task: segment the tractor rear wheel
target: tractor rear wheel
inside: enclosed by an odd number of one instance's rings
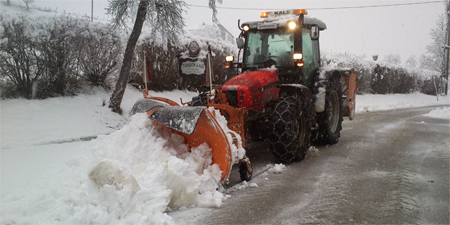
[[[328,84],[326,90],[325,109],[323,112],[316,114],[318,115],[317,119],[319,127],[318,129],[317,140],[320,144],[333,144],[337,143],[340,136],[340,132],[342,129],[343,114],[342,116],[343,104],[342,91],[341,84],[337,78],[331,78]]]
[[[308,149],[310,145],[311,129],[307,115],[306,108],[303,104],[302,99],[296,95],[280,97],[276,103],[272,113],[269,119],[270,131],[268,140],[271,144],[271,150],[274,156],[278,161],[288,163],[300,161],[305,158]]]

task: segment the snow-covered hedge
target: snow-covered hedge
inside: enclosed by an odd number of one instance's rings
[[[364,59],[364,57],[348,54],[338,54],[330,55],[322,54],[322,65],[326,67],[339,68],[353,68],[358,75],[358,93],[371,93],[376,94],[399,93],[411,93],[416,91],[420,91],[426,94],[435,94],[434,82],[432,85],[429,81],[436,79],[439,83],[439,74],[436,72],[412,66],[407,66],[385,62],[376,62]],[[433,89],[433,93],[429,91]]]
[[[198,30],[192,31],[188,31],[177,40],[173,40],[170,44],[162,44],[152,38],[151,34],[144,34],[135,50],[135,58],[133,62],[131,74],[130,75],[131,83],[136,84],[145,84],[142,77],[143,59],[143,51],[146,50],[150,62],[152,66],[151,69],[152,82],[148,82],[148,89],[155,91],[168,91],[173,90],[181,86],[190,90],[194,90],[205,83],[204,79],[190,78],[183,79],[183,83],[179,85],[179,73],[178,56],[181,52],[186,51],[190,42],[195,41],[199,44],[201,49],[206,51],[208,47],[207,42],[210,45],[213,57],[214,84],[220,85],[232,77],[236,75],[236,70],[230,69],[224,69],[225,59],[226,55],[233,55],[237,56],[238,49],[235,45],[225,40],[221,39],[218,27],[208,25],[204,25]]]
[[[89,22],[89,20],[65,15],[54,16],[29,17],[25,15],[3,15],[0,19],[0,79],[9,81],[14,86],[2,89],[2,96],[7,97],[42,98],[74,94],[81,82],[86,82],[95,86],[107,86],[106,77],[117,69],[118,58],[122,51],[122,43],[119,35],[112,28],[107,25]]]

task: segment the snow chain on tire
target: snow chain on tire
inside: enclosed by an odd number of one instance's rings
[[[304,104],[299,96],[295,95],[280,97],[277,101],[269,119],[270,131],[268,140],[271,144],[271,150],[275,158],[279,161],[288,163],[300,161],[305,158],[308,149],[310,145],[311,131],[308,115],[305,111],[307,107]]]

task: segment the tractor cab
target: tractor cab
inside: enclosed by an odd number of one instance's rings
[[[317,19],[305,16],[308,12],[304,9],[292,10],[269,12],[265,12],[261,13],[261,18],[266,18],[262,21],[242,23],[241,28],[242,31],[237,41],[240,51],[239,55],[243,56],[242,60],[238,59],[238,63],[233,63],[234,57],[227,57],[227,62],[226,67],[236,67],[241,68],[243,72],[265,69],[271,69],[276,70],[281,83],[300,83],[310,87],[312,75],[320,65],[319,36],[319,31],[326,29],[326,24]]]

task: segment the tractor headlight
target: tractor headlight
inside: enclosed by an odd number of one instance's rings
[[[291,22],[288,22],[288,27],[292,30],[296,28],[297,27],[297,23],[293,21],[289,21]]]
[[[248,31],[250,29],[248,25],[245,25],[242,27],[244,31]]]
[[[293,55],[293,59],[296,60],[300,60],[304,57],[303,56],[301,53],[296,53]]]
[[[225,58],[226,62],[233,62],[234,60],[234,56],[226,56],[226,60]]]

